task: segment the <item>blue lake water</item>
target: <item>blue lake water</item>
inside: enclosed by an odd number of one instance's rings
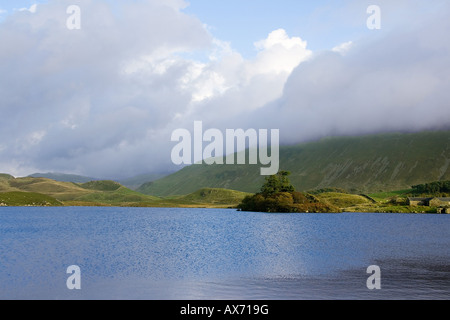
[[[0,208],[0,299],[243,299],[450,299],[450,215],[363,214],[359,213],[329,214],[271,214],[238,212],[231,210],[197,209],[123,208]],[[67,268],[75,264],[81,268],[81,290],[67,290]],[[366,271],[371,264],[381,268],[381,290],[369,290],[365,284],[369,276]]]

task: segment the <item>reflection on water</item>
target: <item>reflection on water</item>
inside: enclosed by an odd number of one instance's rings
[[[0,208],[0,299],[266,299],[450,299],[450,233],[450,216],[437,215],[363,214],[269,214],[236,212],[232,210],[112,208]],[[66,268],[72,264],[79,265],[82,271],[82,291],[69,291],[66,287]],[[368,275],[365,271],[369,265],[378,265],[381,269],[381,290],[368,290],[366,286]]]

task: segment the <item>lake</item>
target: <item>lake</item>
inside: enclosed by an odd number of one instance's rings
[[[107,208],[66,207],[57,208],[0,208],[0,299],[146,299],[150,300],[255,299],[450,299],[450,215],[375,214],[361,213],[326,214],[278,214],[250,213],[215,209]],[[70,265],[80,266],[81,274],[81,290],[69,290],[65,283],[71,275],[65,272]],[[366,284],[368,277],[367,268],[372,265],[380,266],[381,290],[369,290]]]

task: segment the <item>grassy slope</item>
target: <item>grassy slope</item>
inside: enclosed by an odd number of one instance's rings
[[[52,197],[43,194],[27,192],[22,192],[14,191],[12,192],[0,193],[0,206],[58,206],[62,206],[62,203]]]
[[[58,173],[35,173],[27,177],[40,178],[45,178],[53,180],[62,182],[85,183],[93,181],[99,181],[99,179],[79,175]],[[130,189],[135,190],[140,187],[144,183],[160,179],[174,172],[168,172],[166,173],[144,174],[129,178],[117,181],[122,185]]]
[[[135,191],[129,189],[125,187],[121,186],[117,190],[109,191],[100,191],[81,196],[73,200],[88,202],[93,202],[113,205],[116,204],[124,205],[128,203],[145,202],[152,202],[159,201],[159,198],[151,196],[141,194]]]
[[[118,182],[122,185],[128,188],[133,190],[137,190],[141,185],[148,182],[157,180],[169,175],[174,172],[169,172],[165,173],[144,174],[129,178],[120,180]]]
[[[131,206],[152,207],[176,207],[209,208],[234,208],[250,193],[246,193],[232,190],[204,188],[191,194],[183,196],[174,196],[163,198],[153,201],[145,201],[128,204]]]
[[[66,182],[56,181],[44,178],[17,178],[7,175],[0,175],[0,204],[11,206],[42,205],[58,205],[87,206],[134,206],[167,207],[234,207],[248,194],[232,190],[214,189],[203,189],[186,196],[173,197],[165,199],[146,195],[140,193],[129,189],[114,181],[93,181],[81,184]]]
[[[224,189],[204,188],[191,194],[178,198],[179,201],[195,203],[217,205],[228,205],[232,204],[237,205],[247,196],[252,194],[238,191]]]
[[[96,180],[96,179],[89,177],[71,174],[55,173],[37,173],[30,175],[27,177],[38,178],[45,178],[57,181],[63,182],[84,183],[91,181]]]
[[[366,204],[370,204],[371,202],[370,200],[364,197],[359,195],[339,193],[331,192],[323,193],[316,196],[321,200],[327,202],[342,209],[344,209],[359,205]]]
[[[341,188],[361,193],[397,190],[406,189],[413,185],[431,181],[450,180],[450,130],[440,132],[426,132],[411,134],[387,134],[359,137],[351,137],[329,138],[316,142],[280,148],[280,169],[292,171],[290,179],[297,190],[301,191],[332,187]],[[137,190],[143,193],[157,196],[180,195],[194,192],[201,188],[224,188],[248,192],[257,192],[264,181],[264,177],[260,176],[259,165],[195,165],[185,168],[174,174],[142,186]]]
[[[87,204],[86,202],[97,204],[119,204],[123,202],[150,201],[160,200],[158,198],[141,194],[126,188],[115,182],[111,181],[96,181],[83,184],[56,181],[44,178],[33,178],[29,177],[23,178],[10,178],[0,177],[0,192],[24,192],[44,194],[63,202],[69,202],[73,204]]]
[[[20,178],[14,179],[9,181],[9,186],[13,189],[26,192],[32,192],[44,194],[48,195],[55,198],[60,201],[73,200],[81,196],[94,192],[83,188],[74,183],[56,181],[44,178],[32,178],[28,177],[26,178]]]

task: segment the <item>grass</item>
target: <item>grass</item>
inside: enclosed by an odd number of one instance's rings
[[[205,188],[188,195],[164,198],[147,195],[129,189],[114,181],[93,181],[81,184],[68,182],[57,181],[45,178],[35,178],[31,177],[21,178],[16,178],[4,174],[0,176],[0,194],[3,205],[12,206],[43,205],[88,206],[109,206],[152,207],[196,207],[221,208],[236,207],[247,194],[242,192],[222,189],[211,189]]]
[[[370,194],[368,195],[377,201],[388,201],[393,198],[398,197],[408,197],[410,192],[413,190],[411,189],[406,189],[402,190],[385,192],[379,192]]]
[[[96,180],[96,179],[84,176],[76,175],[72,174],[54,173],[35,173],[33,174],[28,176],[28,177],[39,178],[45,178],[57,181],[65,182],[84,183],[91,181]]]
[[[171,196],[163,198],[159,198],[156,200],[131,203],[127,204],[130,206],[149,207],[174,207],[197,208],[234,208],[250,193],[245,193],[233,190],[204,188],[191,194],[183,196]]]
[[[159,200],[159,198],[142,194],[119,185],[117,189],[109,191],[97,191],[89,194],[80,196],[72,200],[84,202],[92,202],[112,205],[113,204],[131,203],[140,202],[154,202]],[[106,185],[106,189],[113,186],[114,185]],[[103,186],[99,188],[103,188]]]
[[[44,194],[29,192],[19,192],[15,191],[13,192],[0,193],[0,206],[62,206],[63,204],[54,198]]]
[[[346,209],[347,212],[357,212],[380,213],[422,213],[435,214],[437,209],[438,208],[421,206],[416,207],[400,205],[390,205],[376,204],[378,205],[358,206]]]
[[[323,193],[316,195],[317,198],[330,204],[338,207],[342,209],[345,209],[365,204],[366,205],[371,203],[370,200],[362,196],[358,195],[342,193],[330,192],[326,192],[328,193]]]
[[[118,183],[114,181],[107,180],[103,181],[92,181],[78,185],[82,188],[90,190],[103,191],[115,191],[122,187],[119,183]]]
[[[0,174],[0,180],[8,180],[13,179],[15,178],[11,175],[7,174]]]
[[[218,188],[204,188],[186,196],[179,197],[177,200],[195,203],[211,204],[224,205],[231,205],[229,204],[237,205],[247,196],[252,194],[233,190],[222,189]]]

